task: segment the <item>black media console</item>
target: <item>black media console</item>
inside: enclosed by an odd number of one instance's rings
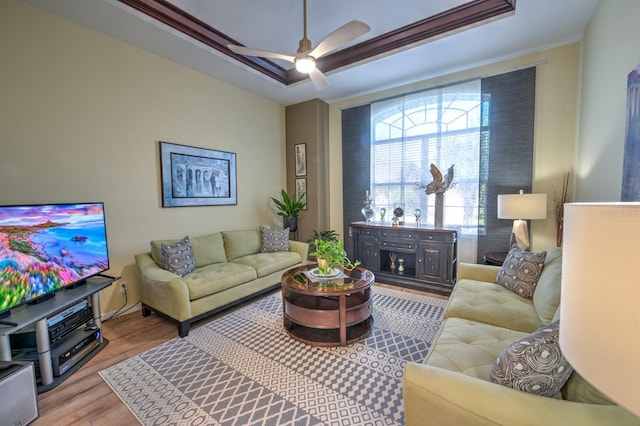
[[[107,345],[108,341],[102,336],[99,297],[99,291],[109,286],[118,278],[99,275],[87,279],[86,284],[70,289],[65,289],[56,293],[55,297],[34,305],[25,305],[12,310],[10,315],[0,326],[0,361],[25,361],[34,363],[39,394],[57,386]]]

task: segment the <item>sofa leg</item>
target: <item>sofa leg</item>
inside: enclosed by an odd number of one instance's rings
[[[182,323],[178,323],[177,328],[178,326],[178,333],[181,338],[187,337],[189,333],[190,323],[188,322],[180,322]]]
[[[145,317],[151,315],[151,309],[149,309],[146,305],[142,304],[141,307],[142,316]]]

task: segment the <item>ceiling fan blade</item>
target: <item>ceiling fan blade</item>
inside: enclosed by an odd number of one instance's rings
[[[280,59],[285,60],[290,62],[294,62],[295,56],[280,53],[257,49],[249,48],[247,47],[229,44],[227,47],[233,52],[241,55],[250,56],[254,56],[258,57]]]
[[[321,90],[327,87],[328,87],[329,83],[327,79],[321,71],[316,68],[317,69],[315,69],[309,73],[310,78],[312,81],[314,85],[317,90]]]
[[[366,24],[362,22],[354,20],[349,22],[336,30],[324,38],[308,55],[312,56],[317,59],[327,53],[338,48],[363,35],[370,31],[370,27]]]

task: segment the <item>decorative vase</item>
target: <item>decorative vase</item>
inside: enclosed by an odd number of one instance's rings
[[[365,190],[365,198],[364,203],[363,201],[364,206],[361,210],[361,212],[364,217],[366,222],[368,223],[372,221],[375,215],[375,213],[372,207],[371,207],[373,199],[372,198],[369,194],[369,190]]]
[[[444,202],[444,193],[436,193],[435,198],[434,227],[437,229],[443,229]]]
[[[285,228],[289,227],[290,232],[295,232],[297,229],[297,217],[293,217],[285,216],[283,218],[283,228]]]

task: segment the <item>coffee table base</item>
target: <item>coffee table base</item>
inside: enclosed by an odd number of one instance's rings
[[[354,276],[338,284],[332,283],[310,283],[302,280],[307,279],[299,276],[299,270],[293,270],[284,274],[282,282],[283,310],[283,325],[288,334],[299,341],[315,346],[345,346],[367,336],[373,326],[373,299],[374,293],[371,287],[374,281],[374,276],[368,271],[363,269],[350,273]]]
[[[289,326],[285,326],[286,332],[295,339],[304,343],[314,346],[322,347],[345,346],[369,336],[373,323],[373,316],[358,324],[346,328],[346,336],[344,344],[340,341],[340,329],[323,329],[308,327],[291,322],[289,322]]]

